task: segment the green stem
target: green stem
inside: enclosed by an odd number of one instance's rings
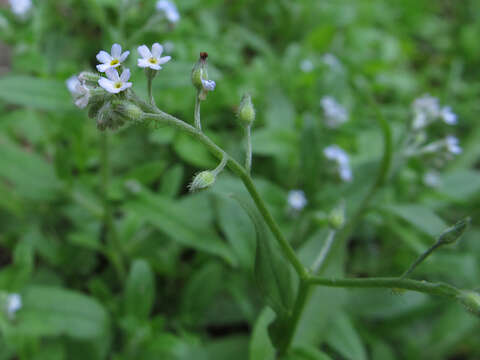
[[[108,196],[110,177],[109,154],[108,132],[103,132],[101,135],[101,161],[102,183],[102,192],[104,212],[104,223],[106,234],[107,249],[110,259],[116,270],[118,277],[122,282],[126,276],[126,272],[122,257],[121,246],[119,242],[113,218],[113,213]]]
[[[201,101],[199,98],[200,91],[197,91],[196,97],[195,100],[194,120],[195,127],[200,130],[202,129],[201,124],[201,114],[200,116],[201,110]]]
[[[252,161],[252,151],[251,132],[251,125],[247,126],[245,130],[246,132],[246,152],[245,165],[246,171],[247,171],[249,175],[251,173]]]
[[[220,163],[216,168],[212,171],[215,177],[224,169],[227,164],[228,160],[228,156],[225,154],[224,154]]]
[[[200,130],[175,117],[160,110],[156,110],[150,107],[156,113],[146,113],[145,117],[174,127],[189,134],[206,146],[211,153],[220,160],[225,157],[227,160],[227,165],[242,181],[267,225],[272,232],[284,255],[292,265],[299,276],[303,278],[307,276],[307,271],[298,258],[295,252],[289,243],[283,235],[268,209],[265,203],[259,194],[250,176],[244,167],[231,157]],[[146,104],[139,103],[141,106]]]
[[[306,281],[310,284],[331,287],[354,288],[387,288],[397,290],[409,290],[434,295],[442,296],[452,298],[456,298],[461,292],[460,290],[450,285],[443,283],[436,283],[406,279],[394,278],[362,278],[358,279],[336,278],[325,278],[316,276],[312,276]]]
[[[309,297],[309,293],[310,283],[305,280],[306,279],[301,279],[293,309],[293,311],[288,323],[288,327],[284,338],[278,350],[281,358],[287,352],[292,342],[299,322],[304,308]]]
[[[335,239],[336,231],[337,230],[331,229],[330,228],[326,241],[319,254],[314,262],[312,266],[312,273],[322,272],[323,268],[323,265],[331,249],[331,247]]]
[[[418,257],[414,263],[402,274],[400,278],[405,278],[414,271],[415,268],[421,263],[438,248],[443,245],[442,244],[441,242],[437,241],[436,243],[431,246],[431,247]]]
[[[150,103],[153,107],[156,107],[155,100],[154,101],[152,86],[153,88],[153,80],[154,76],[150,75],[151,76],[147,75],[147,86],[148,96]],[[147,71],[152,71],[154,70],[147,69]]]

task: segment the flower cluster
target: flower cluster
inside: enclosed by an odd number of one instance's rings
[[[439,99],[428,94],[426,94],[416,99],[415,99],[412,105],[412,109],[414,114],[413,124],[412,125],[415,130],[422,129],[429,125],[431,123],[438,119],[440,119],[445,123],[449,125],[453,125],[457,124],[457,117],[456,115],[449,106],[440,106]]]
[[[332,96],[326,96],[322,98],[320,103],[322,107],[324,113],[326,124],[329,128],[336,128],[348,121],[348,112],[345,107],[339,104]]]
[[[347,153],[337,145],[331,145],[326,147],[323,152],[325,157],[330,160],[336,163],[336,167],[340,178],[343,181],[348,182],[352,181],[353,177],[352,171],[350,165],[349,157]]]

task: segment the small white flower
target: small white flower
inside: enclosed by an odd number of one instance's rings
[[[74,102],[76,106],[82,109],[86,107],[88,105],[90,97],[90,90],[86,85],[79,83],[75,86],[75,90],[72,94],[74,98]]]
[[[322,106],[327,126],[331,128],[335,128],[348,121],[348,112],[345,107],[339,104],[332,96],[326,96],[321,99],[321,106]]]
[[[349,161],[349,157],[347,153],[337,145],[330,145],[323,151],[326,158],[333,161],[337,163],[337,166],[340,178],[344,181],[349,182],[353,179],[353,174],[350,165]]]
[[[17,311],[21,309],[22,305],[22,300],[20,295],[15,293],[14,293],[7,295],[6,304],[6,308],[7,316],[11,319],[13,319]]]
[[[130,70],[125,68],[120,77],[117,70],[113,68],[110,68],[106,70],[107,79],[103,77],[98,80],[99,84],[102,88],[111,93],[118,93],[132,86],[132,82],[127,82],[130,77]]]
[[[441,180],[440,175],[437,171],[433,170],[430,170],[424,174],[423,179],[424,184],[430,187],[435,188],[440,186],[441,184]]]
[[[157,11],[163,12],[165,16],[169,22],[174,23],[178,22],[180,19],[180,15],[176,6],[172,1],[166,0],[161,0],[157,1],[156,6]]]
[[[211,80],[207,80],[203,79],[201,80],[203,88],[206,91],[211,91],[215,90],[216,85],[215,81]]]
[[[448,152],[455,155],[459,154],[462,152],[462,148],[459,145],[459,139],[454,136],[450,135],[445,138],[445,142]]]
[[[138,66],[142,68],[150,68],[154,70],[158,70],[162,69],[161,65],[171,60],[171,56],[167,56],[161,57],[163,50],[163,46],[158,43],[154,43],[152,47],[152,51],[145,45],[138,47],[138,51],[142,58],[138,60]]]
[[[414,100],[412,106],[414,114],[413,129],[420,129],[426,126],[437,118],[440,114],[440,107],[438,99],[429,95],[430,94],[426,94]]]
[[[314,69],[314,65],[312,61],[309,59],[305,59],[301,61],[300,65],[300,69],[304,72],[310,72]]]
[[[296,211],[301,211],[307,204],[307,200],[305,196],[305,193],[301,190],[290,190],[288,194],[288,204],[290,208]]]
[[[113,44],[111,50],[111,54],[109,54],[103,50],[98,53],[96,57],[98,61],[102,63],[102,64],[97,65],[97,70],[100,72],[106,72],[107,69],[119,67],[121,63],[125,61],[128,56],[130,52],[126,51],[122,53],[122,47],[118,44]]]
[[[340,67],[341,65],[341,64],[337,57],[334,55],[330,53],[328,53],[324,55],[322,59],[324,63],[332,68]]]
[[[28,12],[31,9],[32,5],[32,1],[30,0],[9,0],[10,5],[12,12],[16,15],[20,17],[25,17]]]
[[[76,87],[81,83],[76,75],[73,75],[66,80],[66,85],[70,93],[73,95],[76,93]]]
[[[441,109],[440,116],[445,123],[449,125],[453,125],[457,124],[457,115],[452,111],[451,107],[447,106],[446,106]]]

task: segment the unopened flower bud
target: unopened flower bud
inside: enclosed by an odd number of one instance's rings
[[[98,84],[98,80],[102,77],[94,73],[86,71],[84,71],[78,75],[78,80],[83,83],[91,83],[91,85],[96,85]]]
[[[471,220],[470,216],[466,218],[459,221],[454,225],[448,228],[442,232],[438,239],[438,242],[442,244],[451,244],[455,243],[458,239],[460,239],[463,234],[468,227],[471,221]]]
[[[478,316],[480,316],[480,294],[474,291],[468,290],[463,290],[458,296],[458,300],[462,303],[467,310],[474,314]]]
[[[130,102],[126,101],[116,101],[112,103],[113,109],[116,115],[120,117],[126,121],[132,121],[138,122],[142,121],[144,117],[144,113],[141,108],[134,104]]]
[[[328,220],[329,226],[333,229],[337,230],[341,229],[344,225],[345,221],[345,208],[343,204],[341,204],[335,208],[330,212],[328,216]]]
[[[238,117],[240,121],[243,126],[251,126],[255,119],[255,110],[252,103],[250,94],[245,94],[242,98],[238,111]]]
[[[216,177],[214,173],[211,171],[207,170],[199,173],[195,176],[193,180],[189,186],[189,191],[193,192],[206,189],[210,187],[215,183]]]
[[[193,86],[199,91],[203,90],[203,87],[202,80],[206,80],[206,76],[207,62],[208,54],[205,52],[201,52],[200,55],[199,59],[192,69],[191,77]]]

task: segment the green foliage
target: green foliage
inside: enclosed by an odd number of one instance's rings
[[[103,152],[101,135],[87,113],[76,108],[64,83],[71,75],[95,70],[97,52],[118,42],[131,53],[124,65],[132,70],[133,89],[140,97],[147,98],[145,72],[136,66],[138,45],[159,42],[165,45],[165,53],[173,57],[155,77],[153,92],[158,108],[193,124],[196,89],[191,85],[191,70],[201,50],[209,53],[208,77],[218,85],[202,104],[202,124],[206,135],[239,162],[244,158],[244,129],[238,125],[238,102],[244,93],[251,94],[256,116],[251,128],[253,149],[252,175],[261,198],[305,267],[310,268],[328,238],[328,214],[340,203],[345,203],[348,246],[340,247],[322,274],[326,278],[400,276],[448,226],[470,215],[473,223],[458,243],[438,249],[413,273],[413,278],[452,283],[463,290],[456,302],[407,291],[372,289],[311,288],[285,360],[368,359],[480,359],[478,310],[480,185],[479,176],[480,128],[478,124],[480,3],[476,0],[454,1],[407,0],[281,1],[245,1],[195,0],[175,1],[182,19],[173,25],[155,11],[155,0],[34,0],[33,9],[24,19],[13,14],[8,5],[0,4],[0,241],[0,360],[151,359],[276,360],[278,346],[291,323],[298,279],[240,181],[225,169],[208,190],[192,194],[186,188],[197,172],[214,169],[219,163],[195,137],[151,122],[127,127],[108,133],[107,153]],[[375,179],[384,147],[374,107],[354,84],[365,84],[392,130],[394,154],[386,181],[363,210],[354,229],[347,227]],[[458,114],[458,125],[450,126],[437,119],[421,133],[411,134],[412,102],[427,92]],[[451,134],[459,138],[463,152],[446,160],[430,155],[405,157],[409,146],[424,135],[429,143]],[[348,152],[354,180],[342,182],[334,162],[325,158],[325,147],[336,144]],[[329,127],[320,100],[331,95],[348,110],[349,120],[337,127]],[[287,197],[292,189],[304,190],[308,203],[302,210],[292,210]],[[20,294],[22,307],[11,315],[5,305],[8,294]],[[424,180],[433,169],[438,176],[433,186]]]

